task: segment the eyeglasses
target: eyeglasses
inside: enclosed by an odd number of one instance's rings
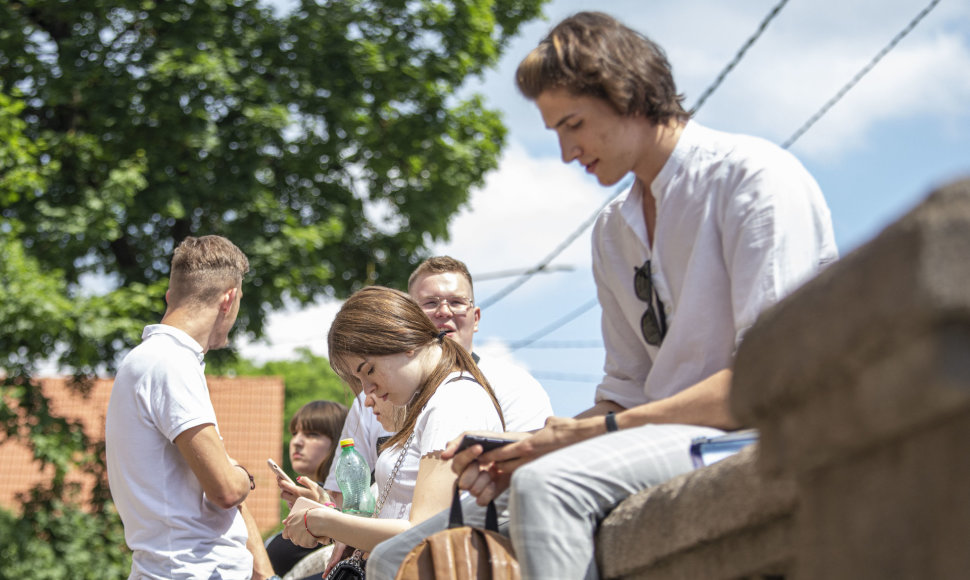
[[[667,329],[666,319],[663,304],[652,282],[650,261],[649,259],[640,267],[635,267],[634,286],[636,296],[647,303],[647,308],[642,317],[640,323],[642,335],[647,343],[655,346],[661,343],[666,335]],[[653,299],[656,295],[657,309],[653,307]]]
[[[453,314],[457,315],[464,314],[473,304],[473,300],[463,297],[440,297],[433,296],[422,299],[420,303],[422,310],[428,314],[436,312],[442,305],[446,305]]]

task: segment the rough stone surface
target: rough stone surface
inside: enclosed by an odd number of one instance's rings
[[[752,329],[738,353],[732,404],[735,414],[761,429],[761,472],[794,477],[798,485],[799,509],[794,528],[794,580],[874,578],[966,578],[970,569],[970,499],[965,492],[970,470],[966,444],[970,437],[970,180],[942,189],[871,241],[764,315]]]
[[[970,439],[970,415],[960,415],[811,473],[801,484],[801,499],[795,548],[798,560],[798,572],[790,580],[841,579],[908,579],[963,580],[970,577],[970,551],[966,548],[970,533],[970,500],[967,493],[967,483],[970,479],[970,456],[967,452],[967,443]]]
[[[648,578],[683,579],[737,577],[763,569],[784,568],[783,563],[792,555],[787,548],[791,514],[795,504],[794,484],[783,480],[767,481],[756,470],[757,444],[716,464],[685,474],[659,486],[644,491],[623,502],[605,519],[598,534],[600,571],[604,578],[627,577],[634,573],[648,574]],[[710,575],[730,571],[730,576]]]

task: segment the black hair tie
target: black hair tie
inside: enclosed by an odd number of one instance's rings
[[[447,334],[448,334],[448,331],[440,331],[436,336],[439,341],[442,341]]]

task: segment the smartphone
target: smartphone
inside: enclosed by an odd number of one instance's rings
[[[295,486],[295,483],[283,470],[272,458],[268,458],[267,462],[271,470],[279,477],[290,483],[290,484]]]
[[[473,445],[482,445],[484,452],[492,450],[510,443],[516,442],[514,440],[475,435],[465,435],[460,444],[457,451],[461,451]]]

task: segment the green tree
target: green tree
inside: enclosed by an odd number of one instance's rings
[[[521,24],[537,16],[544,0],[369,0],[302,1],[283,17],[254,0],[8,0],[0,3],[0,416],[3,437],[26,437],[40,462],[55,467],[55,478],[24,505],[35,535],[19,530],[17,541],[44,541],[61,563],[79,547],[43,530],[50,516],[72,519],[78,511],[53,499],[72,497],[63,476],[77,462],[96,473],[102,456],[74,423],[53,416],[32,379],[43,360],[76,374],[78,389],[95,373],[111,373],[119,355],[137,342],[141,327],[161,315],[171,250],[184,236],[217,233],[233,239],[252,260],[238,327],[253,338],[261,335],[266,314],[287,302],[308,303],[322,296],[344,296],[367,282],[399,286],[432,241],[448,237],[447,222],[496,164],[505,134],[499,117],[477,94],[458,99],[464,80],[494,64]],[[112,525],[107,491],[95,492],[97,521],[83,529]],[[93,542],[86,553],[101,553]]]
[[[432,240],[446,238],[448,221],[497,162],[505,131],[497,113],[485,107],[480,96],[456,99],[465,80],[495,63],[504,45],[524,21],[536,17],[543,0],[385,1],[338,0],[302,2],[281,18],[255,0],[117,0],[13,0],[0,4],[0,79],[23,95],[27,137],[47,139],[49,163],[58,163],[45,190],[4,203],[3,216],[24,224],[18,236],[43,267],[59,269],[70,286],[96,274],[118,289],[140,284],[160,298],[173,245],[189,234],[218,233],[236,241],[251,259],[253,269],[240,322],[241,329],[258,336],[267,312],[282,306],[287,297],[303,303],[324,295],[345,295],[365,283],[401,284]],[[160,313],[160,299],[141,318]]]
[[[111,503],[104,474],[103,444],[88,442],[79,423],[51,415],[47,400],[32,379],[38,359],[51,354],[80,335],[98,336],[91,314],[103,313],[104,301],[99,298],[71,298],[61,272],[46,270],[19,237],[25,226],[13,217],[0,221],[0,366],[0,441],[10,437],[24,437],[31,445],[36,459],[53,470],[53,478],[23,496],[21,513],[15,514],[0,510],[0,578],[27,578],[48,579],[69,578],[101,579],[126,578],[131,565],[118,516]],[[47,145],[43,139],[27,139],[24,133],[23,102],[0,91],[0,200],[5,204],[43,190],[50,173],[58,168],[55,161],[42,162]],[[79,496],[78,486],[64,480],[68,472],[76,466],[93,475],[96,483],[90,498],[91,511],[82,511],[74,500]],[[81,391],[89,384],[80,375],[74,380]],[[94,353],[97,348],[80,351],[77,356]]]

